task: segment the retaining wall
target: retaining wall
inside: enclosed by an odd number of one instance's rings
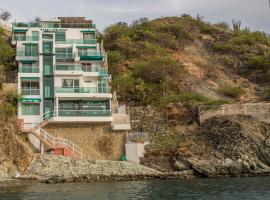
[[[201,123],[210,118],[215,116],[219,116],[238,115],[249,115],[256,118],[260,121],[270,124],[270,103],[247,103],[245,104],[232,104],[224,105],[217,109],[213,110],[209,110],[205,111],[200,114],[200,121]]]

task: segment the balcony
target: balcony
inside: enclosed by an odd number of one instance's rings
[[[16,60],[20,60],[31,61],[37,61],[38,59],[39,53],[37,52],[31,52],[20,50],[19,49],[16,53]]]
[[[109,87],[76,87],[68,88],[56,87],[55,89],[55,93],[111,93],[111,88]]]
[[[104,58],[104,52],[78,52],[78,56],[80,59],[81,60],[93,60],[102,61]]]
[[[21,89],[21,94],[24,95],[40,95],[40,89],[32,89],[30,88],[24,89],[25,88]]]
[[[26,67],[24,66],[20,67],[19,68],[19,73],[39,73],[39,67],[37,66],[30,66],[32,67],[28,66]]]
[[[78,64],[60,65],[59,64],[55,66],[55,74],[58,75],[76,75],[95,76],[99,76],[104,77],[108,76],[108,69],[99,67],[97,66],[85,66]]]
[[[38,42],[39,38],[38,36],[27,36],[17,35],[19,36],[14,35],[12,41],[23,41],[34,42]]]
[[[110,110],[58,110],[58,112],[55,112],[53,119],[52,117],[53,122],[61,122],[59,123],[66,122],[93,122],[97,123],[112,122],[113,118],[112,117],[112,111]]]
[[[97,40],[95,39],[90,40],[76,39],[66,39],[68,40],[60,41],[56,41],[56,44],[82,44],[91,45],[95,45],[97,44]]]
[[[99,117],[108,116],[112,116],[112,112],[109,110],[59,110],[58,112],[58,116],[63,117]]]
[[[72,53],[57,53],[55,54],[56,56],[56,61],[63,61],[74,60],[74,54]]]
[[[75,87],[69,88],[55,87],[55,95],[56,97],[75,98],[96,98],[105,99],[112,98],[111,89],[110,87]]]

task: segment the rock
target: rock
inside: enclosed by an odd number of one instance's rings
[[[45,155],[38,155],[25,174],[30,174],[36,176],[44,177],[43,180],[47,183],[77,182],[78,181],[92,181],[115,180],[130,180],[139,179],[160,178],[183,178],[188,177],[189,172],[178,174],[174,174],[172,173],[167,177],[165,173],[140,165],[127,162],[117,161],[106,161],[98,160],[94,162],[91,160],[85,159],[81,159],[69,158],[61,156]]]
[[[174,163],[174,167],[177,171],[181,171],[190,170],[190,167],[188,166],[184,163],[182,161],[176,160]]]
[[[233,164],[233,160],[229,158],[225,158],[224,163],[226,166],[229,166]]]
[[[250,165],[245,161],[243,161],[242,166],[246,169],[250,169]]]
[[[242,163],[243,162],[240,158],[239,160],[238,158],[237,163]]]

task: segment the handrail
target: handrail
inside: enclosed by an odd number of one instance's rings
[[[53,116],[55,116],[55,112],[54,112],[48,111],[50,112],[45,112],[40,118],[38,122],[34,122],[32,123],[34,130],[32,131],[41,137],[47,142],[52,145],[53,148],[56,148],[58,143],[62,148],[67,148],[71,150],[74,154],[75,153],[81,157],[82,157],[82,149],[76,145],[71,141],[67,139],[59,138],[57,138],[49,133],[45,130],[40,127],[45,121],[50,121]]]

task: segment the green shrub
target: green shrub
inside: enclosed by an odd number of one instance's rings
[[[225,96],[235,99],[239,99],[241,95],[245,94],[245,90],[241,89],[243,88],[238,87],[234,87],[227,85],[222,85],[221,87],[220,85],[218,92],[219,90],[219,93]]]
[[[113,67],[115,65],[123,61],[124,60],[124,56],[122,55],[120,51],[108,51],[107,53],[108,57],[108,61],[109,65]]]

